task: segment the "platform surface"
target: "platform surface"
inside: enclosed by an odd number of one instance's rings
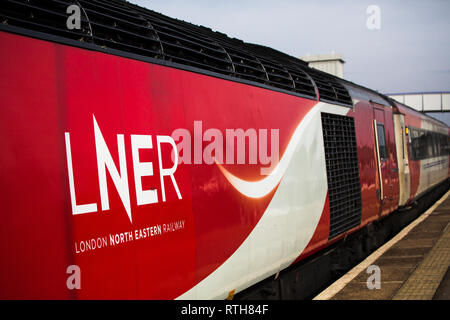
[[[392,239],[373,253],[366,259],[313,299],[318,300],[430,300],[434,299],[441,300],[450,300],[450,273],[449,269],[450,261],[450,190],[430,208],[415,220]],[[378,277],[375,273],[378,266]]]

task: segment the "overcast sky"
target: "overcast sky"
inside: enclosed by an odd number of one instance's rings
[[[450,91],[450,0],[375,0],[371,1],[359,0],[310,0],[306,1],[300,0],[240,0],[218,1],[196,0],[132,0],[130,1],[171,17],[206,26],[245,41],[265,45],[297,57],[308,54],[320,54],[329,53],[333,50],[343,55],[346,62],[344,66],[344,76],[349,80],[385,93],[436,91]],[[366,23],[370,15],[365,12],[370,4],[380,7],[380,30],[368,30]]]

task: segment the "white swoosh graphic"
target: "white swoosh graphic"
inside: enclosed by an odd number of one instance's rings
[[[289,143],[283,156],[273,171],[264,179],[257,181],[247,181],[239,178],[232,174],[219,163],[216,161],[217,166],[234,188],[245,196],[252,198],[261,198],[269,193],[278,185],[285,173],[291,160],[295,150],[300,141],[301,137],[308,125],[320,108],[319,105],[322,103],[318,103],[308,112],[297,127],[289,142]]]

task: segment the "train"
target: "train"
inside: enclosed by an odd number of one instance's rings
[[[244,42],[208,28],[172,18],[121,0],[45,0],[3,0],[0,6],[0,150],[2,221],[0,228],[0,298],[5,299],[226,299],[279,273],[398,210],[413,205],[417,198],[449,179],[449,126],[371,89],[309,67],[304,61],[264,46]],[[67,22],[79,16],[78,25]]]

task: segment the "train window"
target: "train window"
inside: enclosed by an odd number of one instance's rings
[[[414,129],[411,129],[410,131],[411,143],[411,155],[413,160],[418,160],[419,158],[419,146],[418,131]]]
[[[440,155],[447,155],[449,154],[448,150],[449,152],[448,136],[443,134],[441,134],[440,137]]]
[[[387,158],[387,150],[385,136],[384,125],[380,124],[377,124],[377,130],[379,149],[380,159],[382,160],[386,160]]]
[[[445,148],[445,155],[450,155],[450,137],[448,136],[446,136],[446,143],[447,141]]]
[[[441,148],[440,147],[440,143],[439,134],[437,133],[432,133],[433,141],[434,151],[434,155],[436,156],[440,156],[440,152]]]
[[[433,157],[435,154],[435,148],[434,143],[433,136],[432,132],[426,131],[425,133],[426,149],[426,153],[425,157],[428,158]]]
[[[450,138],[448,135],[444,134],[442,134],[441,137],[441,155],[450,155]]]
[[[418,159],[424,159],[428,157],[428,148],[427,137],[424,130],[419,130],[418,133],[418,144],[419,148],[418,153]]]
[[[414,129],[410,128],[411,154],[412,160],[420,160],[430,158],[432,157],[445,156],[450,154],[450,141],[448,135],[424,130],[420,129]]]

